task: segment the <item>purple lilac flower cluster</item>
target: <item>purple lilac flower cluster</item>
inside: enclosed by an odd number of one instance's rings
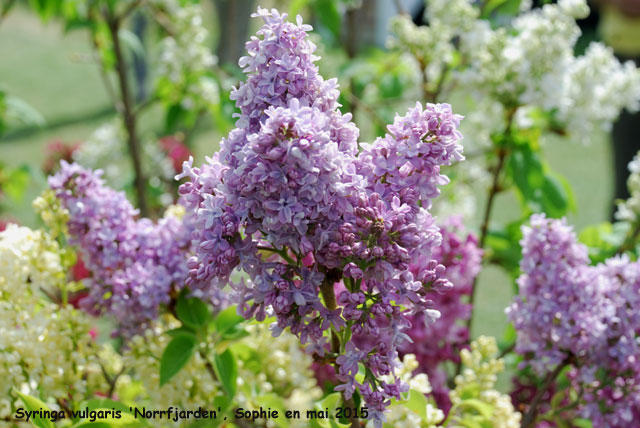
[[[419,371],[428,375],[438,407],[447,414],[451,406],[447,384],[447,376],[442,364],[448,361],[456,363],[460,362],[459,351],[469,343],[469,330],[461,321],[469,319],[471,312],[471,306],[466,299],[470,295],[473,282],[481,270],[482,260],[482,250],[478,246],[477,238],[474,234],[466,233],[460,217],[455,216],[447,219],[439,225],[442,236],[442,245],[433,249],[432,256],[435,260],[446,268],[444,277],[452,283],[453,287],[445,292],[433,291],[430,296],[441,315],[432,326],[425,326],[424,314],[417,314],[411,318],[412,326],[406,332],[413,341],[404,343],[400,348],[402,354],[414,354],[419,364]],[[434,263],[428,257],[410,265],[410,269],[416,276],[425,264]]]
[[[213,281],[225,285],[234,269],[246,272],[251,280],[230,284],[239,298],[239,309],[246,318],[275,315],[277,322],[271,327],[275,336],[288,327],[316,357],[336,362],[337,389],[349,400],[357,389],[369,409],[370,417],[380,426],[390,397],[397,397],[408,388],[397,379],[389,383],[380,378],[393,373],[398,360],[398,345],[409,337],[403,331],[411,326],[411,316],[425,312],[431,322],[439,316],[430,297],[433,290],[451,288],[443,266],[433,259],[432,252],[441,242],[441,236],[428,209],[440,186],[448,181],[439,168],[462,159],[458,124],[462,117],[452,113],[449,105],[416,105],[404,117],[397,116],[387,135],[363,146],[358,156],[358,131],[349,114],[339,112],[337,80],[324,80],[317,71],[314,45],[305,34],[311,29],[298,18],[297,23],[287,22],[284,14],[259,8],[257,14],[266,24],[247,44],[248,55],[239,61],[248,79],[231,94],[241,112],[234,129],[222,142],[220,151],[199,168],[187,161],[179,178],[188,178],[179,191],[195,226],[192,236],[196,252],[188,263],[190,271],[187,282],[191,289],[206,289]],[[426,260],[418,268],[408,269],[414,260]],[[374,342],[357,340],[364,336],[381,338]],[[358,377],[360,363],[364,368],[365,378]]]
[[[159,305],[169,303],[171,291],[182,287],[188,274],[186,263],[190,232],[183,222],[174,217],[164,218],[155,223],[148,219],[136,219],[138,213],[127,200],[123,192],[118,192],[104,185],[100,171],[93,172],[78,165],[62,161],[60,171],[49,178],[49,185],[69,213],[68,228],[71,244],[78,246],[83,260],[91,275],[88,279],[88,294],[79,304],[92,314],[109,313],[119,322],[120,328],[117,333],[128,335],[146,328],[148,321],[157,317]]]
[[[506,311],[519,335],[515,350],[524,356],[526,365],[530,366],[540,375],[547,374],[560,364],[571,368],[566,375],[579,393],[577,411],[579,415],[592,421],[594,426],[623,427],[640,416],[640,261],[631,262],[626,256],[618,256],[596,266],[590,266],[586,247],[578,243],[570,226],[563,220],[548,219],[543,215],[533,215],[531,225],[523,228],[521,274],[518,280],[520,294]]]

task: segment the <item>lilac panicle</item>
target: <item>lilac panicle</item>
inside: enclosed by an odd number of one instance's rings
[[[180,290],[187,276],[186,255],[190,245],[188,228],[180,221],[173,217],[164,218],[155,223],[147,219],[136,219],[138,213],[127,200],[123,192],[118,192],[104,185],[100,171],[93,172],[78,165],[62,161],[60,170],[49,178],[49,185],[69,213],[68,228],[71,243],[79,248],[85,265],[92,274],[88,280],[88,296],[82,300],[81,305],[92,314],[108,313],[118,320],[120,327],[119,333],[127,335],[145,328],[149,321],[157,317],[159,306],[169,302],[171,290]]]
[[[619,428],[625,427],[640,416],[640,261],[631,262],[627,256],[616,256],[597,266],[589,266],[587,247],[578,243],[575,235],[565,220],[548,219],[543,215],[533,215],[529,226],[523,227],[521,274],[518,280],[519,293],[507,312],[518,334],[516,350],[526,358],[524,364],[529,365],[540,375],[546,375],[561,363],[571,368],[566,374],[575,389],[584,391],[576,409],[578,416],[588,419],[596,426]]]
[[[265,21],[261,31],[247,43],[248,55],[239,61],[248,79],[231,94],[241,112],[235,127],[222,142],[220,151],[199,168],[188,160],[178,178],[188,178],[179,190],[193,228],[194,255],[190,259],[187,283],[191,289],[206,291],[213,283],[230,284],[238,300],[241,314],[261,320],[274,315],[273,335],[288,329],[321,359],[330,346],[330,328],[352,334],[336,357],[338,389],[348,398],[357,390],[369,407],[374,423],[379,427],[390,398],[407,389],[400,381],[384,382],[381,377],[393,374],[398,361],[398,346],[411,338],[404,332],[411,326],[411,316],[424,312],[431,321],[439,316],[431,297],[432,291],[451,288],[444,267],[431,255],[443,239],[428,209],[440,186],[448,182],[440,167],[462,159],[457,127],[461,118],[445,104],[418,105],[405,116],[398,116],[385,137],[368,146],[358,155],[358,132],[349,115],[339,112],[337,80],[324,80],[318,73],[314,46],[305,36],[311,28],[298,19],[296,25],[286,21],[286,15],[259,8],[257,15]],[[250,280],[237,283],[229,280],[234,269],[246,272]],[[355,379],[360,364],[368,374],[362,384]],[[413,261],[423,261],[418,269],[410,270]],[[365,339],[380,336],[378,342]]]

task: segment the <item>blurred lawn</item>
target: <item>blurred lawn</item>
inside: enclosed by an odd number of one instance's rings
[[[48,125],[32,133],[19,133],[0,141],[0,160],[5,164],[17,166],[25,163],[38,168],[45,157],[44,148],[52,140],[80,141],[88,137],[97,126],[113,117],[97,66],[90,59],[89,40],[84,32],[74,32],[63,36],[60,26],[53,21],[44,27],[36,18],[16,8],[0,26],[0,56],[2,63],[0,70],[0,85],[4,85],[12,94],[25,100],[44,116]],[[582,144],[573,144],[550,138],[544,142],[544,149],[553,170],[566,177],[574,190],[577,211],[569,216],[569,221],[578,228],[606,220],[609,212],[613,181],[609,140],[605,135],[597,135],[593,141]],[[512,298],[512,287],[508,278],[497,267],[489,267],[482,272],[479,284],[474,334],[502,335],[506,321],[504,310]],[[515,219],[519,212],[515,199],[509,195],[499,195],[494,211],[496,224]],[[208,128],[195,136],[196,156],[201,159],[218,148],[219,134]],[[25,200],[16,217],[26,224],[33,224],[34,216],[29,211],[29,201]],[[65,122],[88,117],[92,118],[74,123]],[[479,205],[484,210],[484,202]],[[34,195],[37,189],[31,189]]]

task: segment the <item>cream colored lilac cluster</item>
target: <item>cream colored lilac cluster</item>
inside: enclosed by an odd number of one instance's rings
[[[496,356],[498,352],[495,338],[482,336],[471,344],[471,350],[461,350],[461,357],[464,371],[455,379],[456,387],[450,394],[453,406],[447,420],[455,425],[455,419],[463,419],[465,409],[463,405],[464,401],[472,397],[492,406],[493,412],[491,419],[493,428],[516,428],[520,427],[521,414],[514,409],[509,396],[494,389],[498,374],[504,370],[504,361]]]
[[[160,382],[160,362],[162,354],[172,337],[165,332],[180,325],[173,317],[167,315],[141,334],[133,337],[129,342],[122,356],[122,365],[127,368],[127,375],[122,377],[118,382],[116,391],[122,395],[132,382],[142,386],[138,395],[132,398],[139,403],[146,400],[155,408],[167,408],[171,406],[191,410],[196,409],[200,406],[206,408],[212,404],[216,396],[222,393],[220,385],[208,375],[205,361],[197,351],[191,359],[171,380],[161,387]]]
[[[296,338],[291,335],[283,335],[277,338],[272,337],[267,324],[247,326],[249,336],[233,345],[238,366],[238,391],[234,399],[234,406],[249,409],[257,409],[265,403],[266,397],[281,398],[285,409],[299,410],[303,416],[323,394],[317,386],[311,370],[311,358],[302,351]],[[165,332],[180,325],[172,316],[166,316],[143,334],[132,338],[123,354],[122,363],[128,373],[118,381],[117,392],[126,396],[132,385],[141,385],[140,394],[131,398],[139,403],[147,400],[156,408],[178,407],[184,409],[209,408],[217,397],[224,394],[221,385],[209,376],[205,361],[199,351],[167,384],[159,386],[160,358],[171,337]],[[304,427],[309,422],[304,419],[289,421],[291,427]],[[201,349],[205,355],[212,351],[213,344],[203,344]],[[265,421],[266,426],[272,426],[273,421]],[[166,426],[173,423],[166,420]]]
[[[425,400],[425,408],[421,415],[407,407],[402,401],[393,403],[386,414],[386,421],[383,427],[410,428],[441,428],[441,422],[445,419],[445,415],[443,411],[437,408],[434,402]],[[414,354],[406,354],[403,358],[401,365],[397,371],[397,376],[404,382],[408,384],[411,391],[410,394],[421,394],[425,395],[431,393],[432,389],[426,374],[422,373],[414,375],[413,373],[418,367],[418,363]],[[373,428],[373,421],[367,422],[367,428]],[[393,381],[390,376],[388,381]]]
[[[208,32],[203,24],[201,6],[194,4],[183,6],[176,0],[158,0],[153,3],[165,10],[170,19],[172,34],[162,40],[158,68],[158,88],[160,97],[171,104],[179,104],[186,110],[199,110],[208,106],[219,103],[219,91],[216,82],[207,75],[217,62],[217,58],[213,55],[207,45],[208,39]]]
[[[0,419],[11,416],[19,404],[12,393],[13,388],[49,402],[73,398],[79,401],[88,397],[94,392],[107,390],[94,356],[96,347],[90,334],[91,326],[87,317],[70,306],[61,307],[45,299],[42,289],[56,295],[61,283],[66,280],[58,246],[46,233],[10,224],[7,229],[0,233],[0,332],[0,409]]]
[[[504,361],[495,357],[498,351],[495,338],[482,336],[470,344],[472,349],[460,351],[464,371],[455,379],[456,388],[449,393],[453,405],[448,415],[438,408],[432,399],[419,399],[409,396],[410,404],[405,401],[396,401],[390,407],[384,427],[405,428],[435,428],[469,426],[491,426],[495,428],[520,428],[521,414],[515,410],[508,395],[500,393],[494,389],[498,374],[504,370]],[[398,376],[410,386],[410,394],[431,394],[431,387],[425,374],[412,375],[418,365],[415,356],[408,354],[403,357],[402,365],[398,370]],[[478,404],[491,410],[490,418],[476,411]],[[369,422],[367,427],[372,428],[373,424]],[[464,402],[472,399],[469,405]],[[420,405],[425,406],[421,410]]]
[[[271,394],[283,398],[284,408],[294,410],[299,410],[301,415],[306,415],[306,411],[314,408],[314,403],[322,397],[322,390],[318,387],[311,368],[312,358],[302,350],[298,339],[292,335],[281,335],[274,339],[267,323],[247,326],[250,336],[243,340],[241,346],[245,346],[252,351],[251,355],[260,359],[256,361],[253,357],[249,359],[238,358],[239,374],[238,384],[239,390],[235,400],[238,407],[257,409],[264,406],[264,397]],[[307,427],[309,422],[304,417],[298,420],[292,419],[288,421],[289,427]],[[267,427],[275,426],[273,421],[265,421]]]
[[[638,220],[640,216],[640,151],[628,165],[628,167],[630,174],[627,180],[627,186],[630,196],[627,200],[621,201],[618,204],[615,216],[617,220],[633,222]]]
[[[42,290],[51,291],[59,287],[66,279],[60,256],[60,250],[58,244],[42,231],[36,231],[10,223],[4,232],[0,232],[0,301],[21,307],[29,305],[42,294]]]
[[[587,16],[589,11],[585,0],[562,0],[555,4],[546,4],[541,8],[526,10],[504,25],[493,29],[488,20],[478,18],[481,11],[469,0],[457,0],[450,2],[439,0],[427,0],[429,27],[417,27],[406,17],[395,18],[391,28],[395,34],[394,45],[410,53],[426,73],[427,85],[440,85],[439,75],[429,70],[450,70],[444,84],[474,95],[475,100],[485,103],[489,100],[501,104],[507,111],[522,107],[539,109],[556,115],[555,119],[565,128],[573,139],[588,142],[594,130],[607,129],[623,108],[637,109],[640,98],[640,72],[632,63],[620,64],[609,49],[598,43],[592,43],[583,56],[574,57],[574,46],[581,32],[575,20]]]

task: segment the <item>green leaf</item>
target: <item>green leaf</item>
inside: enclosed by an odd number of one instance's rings
[[[211,318],[208,305],[200,299],[196,297],[188,298],[186,292],[180,294],[180,296],[177,301],[176,310],[178,318],[186,325],[194,329],[198,329],[208,324]]]
[[[508,162],[508,169],[515,185],[526,204],[537,203],[540,199],[541,188],[544,183],[544,174],[542,164],[538,155],[533,151],[529,145],[521,146],[510,155]]]
[[[4,193],[17,204],[22,202],[26,190],[29,184],[31,177],[30,169],[26,165],[12,170],[6,175],[6,180],[1,183],[3,193]]]
[[[228,348],[227,350],[220,354],[215,354],[214,359],[214,366],[216,374],[221,383],[226,394],[230,397],[235,396],[237,385],[238,370],[234,355]]]
[[[542,200],[543,210],[550,216],[556,218],[562,217],[568,211],[569,205],[569,198],[564,187],[562,185],[556,178],[549,174],[547,174],[544,179],[544,183],[542,187]]]
[[[553,409],[558,409],[562,403],[566,396],[566,394],[564,390],[563,390],[556,392],[553,396],[550,402],[552,410]]]
[[[342,17],[335,0],[316,0],[314,10],[318,17],[320,24],[329,31],[333,39],[332,42],[337,43],[340,39],[342,23]]]
[[[170,336],[174,337],[181,334],[195,334],[195,330],[190,327],[184,325],[177,328],[168,331],[165,333]]]
[[[573,425],[579,428],[593,428],[592,422],[586,419],[578,418],[572,421]]]
[[[160,375],[160,384],[161,386],[168,382],[171,378],[177,374],[191,358],[196,348],[197,344],[196,337],[192,334],[187,334],[183,333],[175,336],[169,343],[165,349],[161,358]]]
[[[230,306],[224,310],[219,313],[216,317],[214,323],[214,327],[217,332],[223,337],[234,336],[238,330],[242,331],[241,325],[245,320],[243,317],[237,314],[237,306]]]
[[[493,406],[487,403],[477,399],[473,398],[468,398],[470,399],[466,399],[459,403],[459,407],[467,407],[476,410],[476,412],[480,414],[483,418],[487,419],[491,418],[492,414],[493,414],[494,410]]]
[[[484,428],[482,424],[479,421],[477,416],[471,415],[464,415],[460,420],[460,427],[471,428]]]
[[[489,0],[484,3],[484,5],[482,8],[482,13],[481,18],[485,18],[489,17],[494,10],[504,4],[507,0]]]
[[[35,411],[46,410],[51,411],[47,405],[39,399],[29,395],[23,394],[18,391],[14,389],[15,394],[23,401],[26,411]],[[39,428],[55,428],[55,426],[51,420],[46,418],[42,418],[36,414],[30,418],[30,422],[35,426]]]
[[[428,401],[424,394],[412,389],[409,392],[408,400],[399,404],[403,405],[418,415],[422,418],[426,418],[426,413]]]
[[[46,21],[53,16],[54,16],[59,9],[58,7],[61,2],[58,0],[30,0],[30,5],[40,17],[44,21]]]

